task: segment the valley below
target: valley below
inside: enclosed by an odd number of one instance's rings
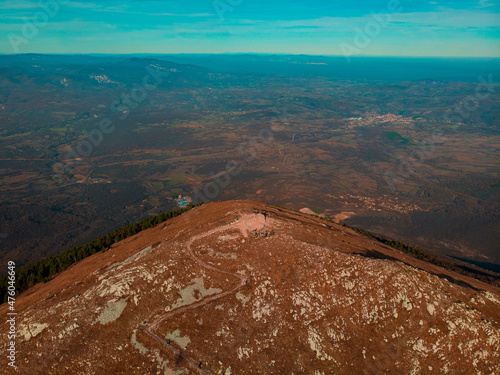
[[[484,63],[486,71],[456,80],[431,78],[445,73],[435,69],[418,73],[398,72],[398,59],[385,61],[396,73],[382,77],[372,75],[370,68],[383,62],[369,59],[357,71],[333,58],[239,56],[203,58],[186,56],[122,57],[18,55],[0,57],[0,194],[0,265],[12,259],[21,266],[87,242],[114,229],[176,207],[181,196],[194,202],[236,199],[249,199],[298,209],[306,207],[317,214],[332,217],[348,212],[345,222],[382,236],[480,264],[498,271],[499,211],[498,119],[500,115],[499,94],[495,86],[482,86],[477,76],[494,68]],[[455,111],[478,89],[483,98],[475,110],[459,116]],[[138,97],[141,88],[147,95]],[[146,76],[150,85],[142,85]],[[324,65],[305,65],[312,62]]]

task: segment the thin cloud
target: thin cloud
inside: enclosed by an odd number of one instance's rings
[[[491,7],[496,5],[498,4],[496,4],[490,0],[480,0],[479,3],[479,8],[486,8]]]
[[[151,12],[143,12],[134,10],[130,10],[130,7],[125,5],[119,6],[105,6],[100,4],[92,3],[72,2],[68,2],[64,5],[73,8],[85,9],[100,12],[107,12],[125,14],[141,15],[150,16],[162,16],[185,17],[213,17],[215,14],[207,13],[187,13],[157,12],[159,13]]]
[[[38,8],[40,7],[38,3],[34,2],[24,1],[17,1],[9,0],[4,2],[0,2],[0,9],[16,10],[23,9],[33,9]]]

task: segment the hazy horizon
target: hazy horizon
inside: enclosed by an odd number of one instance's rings
[[[253,52],[226,52],[208,53],[187,52],[177,53],[143,52],[113,53],[90,52],[58,53],[29,52],[17,53],[6,53],[0,52],[0,55],[4,56],[23,55],[40,55],[55,56],[59,55],[68,56],[80,56],[84,55],[89,56],[159,56],[198,55],[239,55],[286,56],[300,56],[323,57],[330,58],[332,57],[345,58],[345,55],[339,55],[292,53]],[[500,56],[438,56],[421,56],[399,55],[376,55],[360,54],[350,57],[351,59],[362,58],[401,58],[414,59],[437,59],[472,60],[476,59],[491,60],[500,60]]]
[[[469,0],[458,3],[446,0],[422,2],[391,0],[359,1],[354,4],[346,1],[332,2],[321,0],[314,3],[298,0],[290,3],[279,0],[274,2],[233,0],[178,2],[165,2],[150,0],[144,2],[107,0],[98,4],[74,1],[48,0],[41,2],[7,0],[0,3],[1,14],[0,19],[0,53],[74,53],[79,54],[102,53],[124,54],[137,53],[256,53],[299,54],[329,56],[439,57],[500,57],[500,7],[497,0]]]

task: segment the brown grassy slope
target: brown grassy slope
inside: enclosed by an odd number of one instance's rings
[[[19,374],[118,373],[196,373],[201,370],[193,364],[202,362],[202,372],[239,374],[324,373],[412,373],[438,373],[444,369],[457,373],[499,372],[500,312],[500,289],[482,282],[435,266],[373,241],[350,230],[305,214],[249,201],[231,201],[205,205],[114,245],[108,252],[96,254],[80,262],[45,284],[36,285],[18,297],[16,304],[19,337],[17,341]],[[254,236],[254,232],[264,233],[274,230],[274,236]],[[0,306],[0,313],[6,316],[6,304]],[[170,347],[161,343],[171,339]],[[240,283],[248,278],[249,284]]]

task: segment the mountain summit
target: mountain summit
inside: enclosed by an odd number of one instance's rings
[[[500,372],[500,292],[498,288],[422,261],[333,223],[302,213],[249,201],[231,201],[204,205],[113,245],[109,251],[86,258],[46,283],[34,286],[17,298],[17,374],[295,374],[491,374]],[[8,305],[3,304],[0,311],[6,317]],[[1,344],[6,352],[8,344],[5,339]],[[9,327],[3,323],[4,338]]]

